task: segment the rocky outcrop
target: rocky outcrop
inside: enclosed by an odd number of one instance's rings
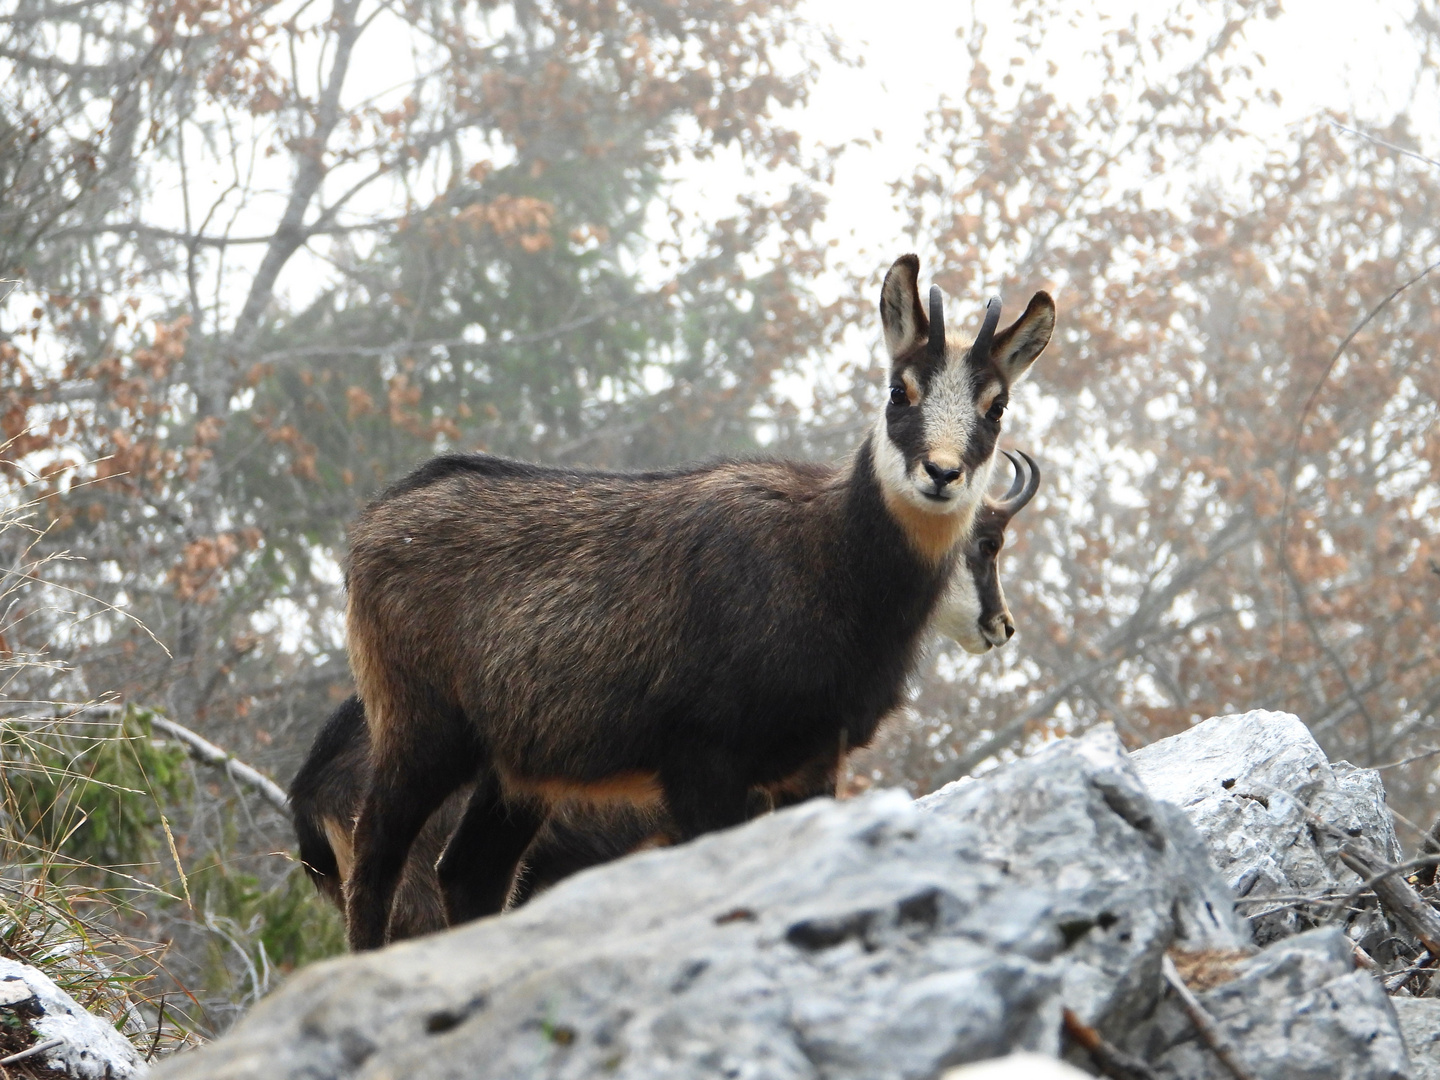
[[[1108,727],[1077,740],[1065,740],[981,779],[958,781],[916,802],[921,811],[972,827],[984,856],[1007,869],[1014,896],[1049,894],[1050,917],[1072,941],[1060,966],[1064,1002],[1088,1024],[1125,1030],[1154,1008],[1161,955],[1174,945],[1193,950],[1231,951],[1249,943],[1248,930],[1234,917],[1231,897],[1208,862],[1202,842],[1181,812],[1150,797],[1114,733]]]
[[[1340,761],[1332,765],[1301,720],[1288,713],[1257,711],[1214,718],[1132,754],[1140,778],[1154,797],[1181,808],[1205,839],[1211,858],[1251,919],[1256,942],[1263,944],[1289,936],[1313,924],[1317,906],[1294,903],[1293,897],[1340,896],[1360,882],[1336,857],[1339,838],[1362,840],[1382,859],[1396,864],[1402,858],[1379,774]],[[1366,948],[1384,954],[1384,942],[1397,933],[1372,899],[1355,906],[1348,916],[1350,936]],[[1316,829],[1318,821],[1334,829]]]
[[[1377,980],[1354,966],[1351,943],[1337,927],[1278,938],[1258,952],[1227,883],[1260,866],[1274,887],[1330,889],[1340,880],[1323,845],[1303,827],[1308,815],[1326,814],[1393,856],[1378,788],[1367,776],[1325,762],[1301,725],[1252,714],[1207,722],[1226,732],[1212,743],[1195,732],[1187,768],[1174,740],[1131,757],[1108,729],[1052,744],[1033,756],[914,802],[893,791],[844,802],[818,801],[671,849],[647,852],[577,876],[519,911],[385,950],[317,965],[295,976],[226,1038],[157,1069],[160,1078],[605,1077],[632,1078],[744,1077],[759,1080],[928,1080],[945,1076],[1063,1076],[1057,1055],[1088,1069],[1088,1053],[1062,1039],[1062,1013],[1110,1051],[1140,1057],[1166,1080],[1208,1080],[1229,1075],[1161,973],[1173,961],[1221,1038],[1257,1080],[1286,1077],[1399,1080],[1409,1069],[1395,1012]],[[959,1066],[1025,1053],[1002,1071],[968,1073]],[[1215,822],[1255,831],[1229,843]]]
[[[1095,1024],[1124,1026],[1156,1005],[1160,956],[1177,941],[1194,948],[1233,947],[1239,940],[1224,888],[1186,821],[1149,799],[1112,732],[1056,745],[987,779],[952,786],[917,805],[895,791],[842,803],[816,802],[673,849],[643,854],[576,877],[520,911],[419,942],[311,968],[269,999],[230,1037],[159,1072],[173,1077],[512,1076],[920,1078],[1019,1049],[1058,1054],[1061,1006],[1069,1005]]]
[[[88,1012],[36,967],[0,957],[0,1017],[8,1026],[27,1025],[34,1039],[24,1061],[27,1066],[44,1068],[75,1080],[124,1080],[141,1075],[145,1068],[131,1044],[112,1027]]]
[[[1394,998],[1391,1002],[1397,1014],[1402,1035],[1408,1049],[1411,1062],[1411,1080],[1440,1080],[1440,1000],[1432,999]]]
[[[1379,982],[1366,972],[1356,969],[1349,940],[1338,927],[1311,931],[1277,943],[1256,955],[1235,964],[1220,984],[1196,997],[1253,1080],[1335,1077],[1401,1080],[1409,1075],[1407,1055],[1394,1009]],[[1176,1000],[1170,996],[1129,1041],[1128,1050],[1152,1065],[1161,1080],[1235,1080]]]

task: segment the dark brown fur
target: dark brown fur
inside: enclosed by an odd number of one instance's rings
[[[556,803],[611,800],[664,805],[680,840],[745,820],[752,789],[781,784],[814,762],[869,743],[882,717],[897,704],[924,626],[950,571],[954,553],[917,544],[906,521],[893,513],[876,469],[875,432],[843,468],[787,462],[727,462],[660,473],[618,474],[541,467],[479,455],[442,457],[424,466],[368,507],[353,525],[347,575],[349,654],[372,737],[372,783],[358,817],[348,908],[350,943],[359,950],[383,943],[392,897],[412,842],[434,810],[460,786],[473,781],[474,790],[438,868],[452,922],[500,910],[522,855]],[[967,531],[975,500],[937,489],[922,494]],[[976,361],[975,394],[1009,378],[985,356]]]
[[[319,891],[343,910],[343,882],[349,875],[351,831],[370,780],[369,737],[362,704],[353,696],[341,704],[318,733],[307,759],[291,785],[290,798],[303,863]],[[565,806],[550,817],[525,853],[506,906],[516,907],[573,873],[643,848],[670,843],[676,830],[660,806],[642,807],[621,803],[603,807]],[[447,927],[444,898],[435,867],[473,789],[468,783],[451,795],[429,819],[412,845],[392,906],[387,940],[401,940]],[[978,510],[959,573],[969,573],[981,602],[980,624],[1003,629],[1006,640],[1014,630],[999,584],[997,560],[1011,515],[988,503]],[[750,802],[752,812],[795,803],[818,793],[833,792],[839,755],[833,763],[823,757]]]

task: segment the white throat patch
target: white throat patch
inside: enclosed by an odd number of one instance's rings
[[[979,623],[982,611],[980,600],[969,568],[964,558],[959,558],[932,617],[932,625],[938,632],[960,644],[968,652],[974,654],[986,653],[992,647],[981,631]]]

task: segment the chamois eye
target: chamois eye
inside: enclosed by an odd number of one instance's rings
[[[907,390],[903,385],[896,384],[890,388],[890,404],[897,406],[908,406],[910,402]]]
[[[1005,406],[1003,403],[997,401],[989,409],[986,414],[986,418],[993,422],[999,422],[1004,414]]]
[[[988,558],[996,556],[1000,550],[1000,546],[996,541],[989,539],[980,540],[979,547],[981,554]]]

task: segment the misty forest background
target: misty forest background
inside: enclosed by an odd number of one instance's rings
[[[1403,108],[1271,124],[1285,97],[1253,41],[1284,14],[1275,0],[1142,5],[1142,16],[1106,17],[1114,4],[1011,0],[983,20],[959,8],[925,33],[959,36],[944,95],[908,104],[925,122],[919,146],[860,130],[829,146],[803,133],[822,70],[863,70],[864,47],[826,28],[822,5],[762,0],[11,0],[0,9],[0,450],[3,679],[0,952],[40,959],[147,1043],[165,1005],[159,1046],[215,1033],[289,968],[342,947],[339,923],[299,872],[286,819],[250,787],[192,760],[152,717],[170,717],[285,784],[326,713],[348,693],[339,566],[348,519],[381,487],[436,451],[473,448],[540,461],[629,468],[735,453],[837,458],[856,444],[885,388],[873,301],[890,260],[913,249],[967,327],[995,291],[1013,312],[1038,287],[1058,297],[1057,336],[1007,415],[1006,442],[1039,458],[1045,483],[1014,529],[1001,568],[1020,636],[980,659],[939,643],[928,654],[909,707],[852,766],[848,789],[900,783],[920,793],[1054,736],[1109,721],[1135,746],[1227,709],[1276,708],[1300,714],[1333,757],[1379,766],[1410,842],[1436,817],[1440,737],[1440,438],[1440,271],[1440,138],[1433,109],[1440,67],[1440,6],[1427,0],[1397,10],[1390,70],[1413,80]],[[885,176],[871,197],[906,225],[880,249],[850,250],[830,194],[858,162]],[[697,196],[699,177],[719,177],[723,197]]]

